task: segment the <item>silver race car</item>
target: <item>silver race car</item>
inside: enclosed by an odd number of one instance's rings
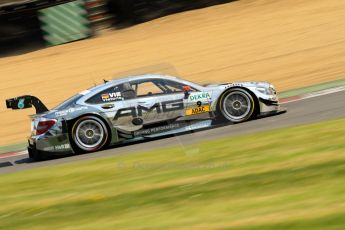
[[[225,122],[240,123],[255,117],[281,113],[281,111],[275,88],[271,84],[264,82],[244,82],[208,85],[203,86],[184,80],[175,77],[159,75],[143,75],[108,81],[75,95],[53,109],[49,111],[39,99],[33,96],[22,96],[6,100],[7,108],[15,109],[36,108],[36,115],[32,115],[32,132],[28,140],[29,144],[28,149],[30,158],[40,160],[51,154],[59,154],[93,152],[112,145],[132,141],[179,133],[211,127],[217,123]]]

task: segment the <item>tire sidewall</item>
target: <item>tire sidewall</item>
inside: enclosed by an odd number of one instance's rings
[[[252,116],[255,110],[255,104],[253,96],[250,93],[243,89],[239,88],[234,88],[225,92],[221,97],[218,104],[218,114],[222,117],[220,118],[224,121],[235,123],[238,123],[243,122],[250,119]],[[245,95],[249,99],[249,103],[251,107],[250,110],[246,116],[240,119],[236,119],[236,120],[229,118],[224,110],[223,106],[225,98],[231,93],[235,93],[233,92],[239,92]]]
[[[109,134],[107,126],[105,122],[101,119],[95,116],[84,116],[77,119],[76,122],[73,123],[71,131],[71,141],[75,150],[75,152],[84,153],[90,152],[94,152],[99,150],[103,148],[106,144],[107,143],[109,138]],[[91,120],[95,121],[101,125],[104,135],[102,141],[96,147],[88,149],[79,147],[77,143],[76,142],[76,132],[77,128],[81,122],[85,121],[86,120]]]

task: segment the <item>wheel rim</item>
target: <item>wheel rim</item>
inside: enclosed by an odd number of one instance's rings
[[[76,129],[75,134],[75,141],[79,148],[90,151],[91,150],[97,149],[99,146],[103,141],[105,135],[103,126],[97,121],[95,120],[84,120],[79,123]]]
[[[225,114],[224,115],[230,120],[236,121],[241,120],[245,118],[250,114],[252,105],[251,106],[251,101],[248,95],[242,92],[236,91],[237,92],[232,92],[227,95],[226,96],[223,101],[223,110]]]

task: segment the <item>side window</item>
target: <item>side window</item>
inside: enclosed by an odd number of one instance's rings
[[[122,91],[123,93],[123,84],[121,84],[119,85],[113,86],[95,95],[87,100],[86,103],[95,104],[99,104],[109,102],[119,101],[123,100]]]
[[[137,84],[137,89],[136,94],[137,92],[137,97],[142,97],[146,96],[155,95],[164,94],[164,91],[151,81],[147,81],[145,82],[141,82]]]
[[[171,94],[178,93],[183,93],[183,88],[187,85],[185,85],[181,83],[164,79],[146,79],[144,80],[134,81],[130,83],[133,90],[134,89],[136,93],[137,98],[138,97],[144,97],[156,95],[156,96],[161,95]],[[191,91],[198,91],[193,88],[191,88]]]
[[[165,80],[165,87],[172,93],[178,93],[183,92],[183,88],[187,85],[182,84],[178,82],[167,80]],[[190,86],[190,91],[192,92],[196,92],[197,90],[191,87]]]

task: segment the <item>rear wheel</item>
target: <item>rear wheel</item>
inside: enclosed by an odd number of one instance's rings
[[[236,123],[242,122],[247,120],[250,119],[253,114],[255,105],[253,97],[246,90],[240,89],[232,89],[222,96],[218,106],[220,114],[224,120]]]
[[[108,137],[108,130],[105,123],[99,118],[94,116],[86,116],[78,119],[73,125],[71,134],[74,145],[79,151],[84,152],[91,152],[99,150],[107,143]]]

